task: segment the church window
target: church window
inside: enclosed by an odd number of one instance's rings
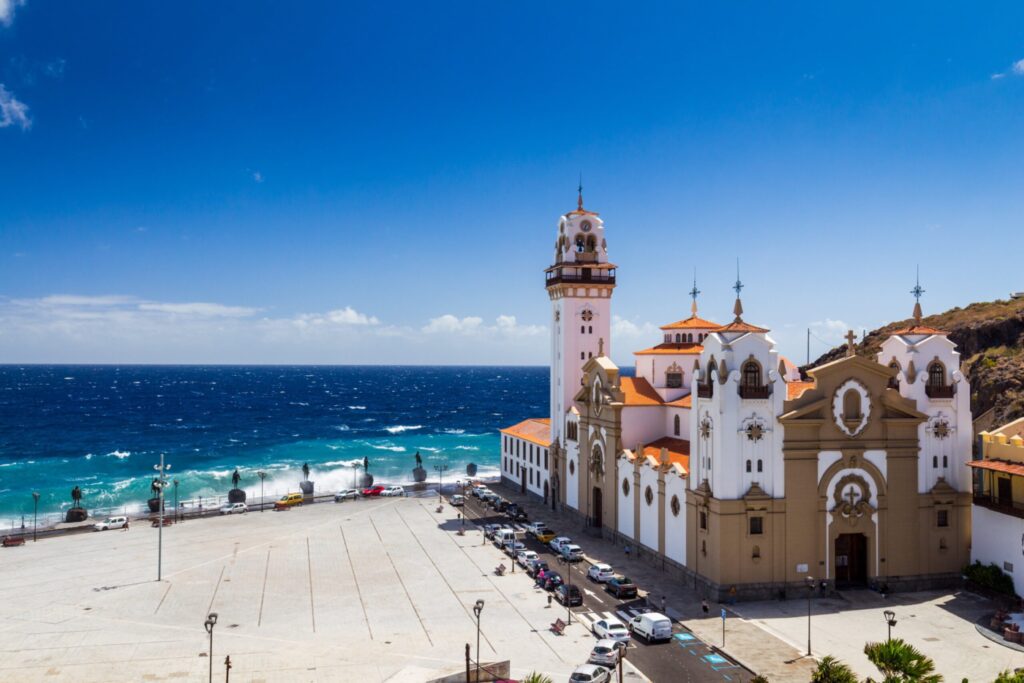
[[[681,424],[680,416],[676,415],[674,418],[674,436],[680,436]]]
[[[937,456],[933,456],[933,468],[937,468],[938,466],[938,458]]]
[[[938,510],[936,517],[936,523],[938,527],[948,527],[949,523],[948,510]]]
[[[747,459],[745,465],[745,469],[748,474],[752,471],[752,465],[751,460]]]
[[[942,467],[944,468],[948,468],[948,456],[944,455],[942,458]]]
[[[688,343],[692,343],[693,341],[693,337],[692,333],[688,333],[687,336],[687,341]]]
[[[577,234],[575,238],[575,248],[578,253],[584,252],[586,248],[586,244],[584,236],[581,234]]]
[[[588,334],[592,334],[593,333],[593,329],[592,326],[588,326]]]
[[[843,415],[845,420],[850,421],[858,421],[862,419],[861,410],[861,395],[856,389],[848,389],[843,396]]]
[[[754,545],[752,551],[752,559],[760,559],[761,555],[760,547],[758,545]]]
[[[666,372],[666,386],[669,388],[681,388],[683,385],[683,372]]]
[[[647,486],[644,493],[644,497],[647,505],[650,506],[653,502],[654,495],[652,490],[650,486]]]
[[[548,458],[548,450],[544,448],[544,466],[545,470],[549,469]]]
[[[706,555],[707,554],[706,545],[706,541],[702,539],[701,545],[701,549],[702,555]]]
[[[586,240],[586,252],[592,252],[596,251],[596,237],[592,233],[587,235]]]
[[[581,360],[585,360],[585,352],[582,352],[581,350]]]
[[[670,503],[670,508],[672,512],[673,516],[678,517],[681,509],[681,505],[678,496],[673,495]]]
[[[675,336],[675,341],[676,343],[680,343],[681,341],[681,336],[678,332]]]
[[[622,492],[624,497],[628,497],[630,492],[630,485],[628,479],[624,478],[622,482]]]
[[[759,473],[763,472],[763,460],[759,459],[757,461],[757,472]]]
[[[702,530],[707,530],[708,527],[707,522],[707,515],[706,511],[701,511],[699,514],[699,528]]]
[[[671,334],[665,334],[664,337],[664,342],[669,343],[667,342],[671,342],[672,336]]]
[[[758,363],[752,360],[746,362],[742,368],[742,385],[749,388],[761,387],[761,369]]]
[[[592,358],[593,355],[592,352],[588,352],[588,358]]]
[[[574,461],[570,461],[569,466],[570,475],[574,475],[575,473],[575,468]]]
[[[585,326],[581,325],[581,329],[580,334],[584,334],[585,332]]]
[[[889,379],[888,384],[888,388],[898,389],[900,384],[898,376],[900,369],[898,362],[894,360],[890,362],[888,367],[896,372],[897,374]]]
[[[763,517],[751,517],[749,520],[749,531],[750,535],[763,535]]]
[[[928,385],[932,387],[943,387],[945,384],[945,367],[939,362],[933,362],[928,369]]]

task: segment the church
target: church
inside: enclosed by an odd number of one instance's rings
[[[854,333],[847,334],[847,356],[808,371],[807,378],[777,350],[769,329],[745,321],[739,277],[731,319],[722,324],[698,316],[696,282],[691,291],[690,316],[664,325],[650,347],[635,351],[633,376],[624,376],[610,357],[611,305],[618,269],[609,259],[605,226],[598,214],[584,208],[581,190],[576,209],[559,218],[552,265],[545,271],[545,287],[551,303],[550,414],[501,430],[502,480],[576,515],[586,532],[606,536],[715,598],[764,599],[809,585],[835,587],[874,586],[882,590],[914,590],[954,583],[970,557],[970,521],[972,496],[970,386],[960,370],[959,353],[943,331],[922,326],[919,285],[912,324],[891,334],[874,360],[856,355]]]

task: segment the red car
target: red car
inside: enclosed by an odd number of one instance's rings
[[[380,496],[384,490],[384,486],[379,485],[368,488],[366,488],[361,491],[361,495],[365,497]]]

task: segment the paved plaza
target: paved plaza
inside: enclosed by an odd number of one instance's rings
[[[205,681],[209,664],[204,620],[210,611],[220,614],[214,634],[214,679],[223,680],[225,655],[232,656],[231,681],[420,681],[464,669],[464,646],[476,641],[475,600],[485,600],[481,621],[481,661],[510,659],[514,676],[536,669],[563,681],[588,656],[594,639],[578,627],[559,637],[548,631],[553,612],[535,593],[526,575],[494,577],[496,551],[476,533],[456,536],[456,512],[448,506],[438,515],[435,498],[382,498],[307,506],[284,512],[267,512],[190,521],[164,529],[163,581],[157,583],[157,530],[139,522],[129,530],[79,534],[0,550],[0,680],[107,681]]]

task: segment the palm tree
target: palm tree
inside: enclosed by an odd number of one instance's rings
[[[750,683],[769,683],[769,680],[762,674],[757,674],[752,678]]]
[[[524,678],[520,683],[553,683],[552,679],[549,676],[535,672],[532,672]]]
[[[941,675],[936,673],[934,662],[918,650],[901,639],[894,639],[882,642],[865,644],[864,653],[868,658],[884,676],[883,683],[939,683],[943,680]]]
[[[850,667],[843,662],[831,656],[826,656],[819,662],[818,666],[812,675],[811,683],[857,683],[858,679]]]

